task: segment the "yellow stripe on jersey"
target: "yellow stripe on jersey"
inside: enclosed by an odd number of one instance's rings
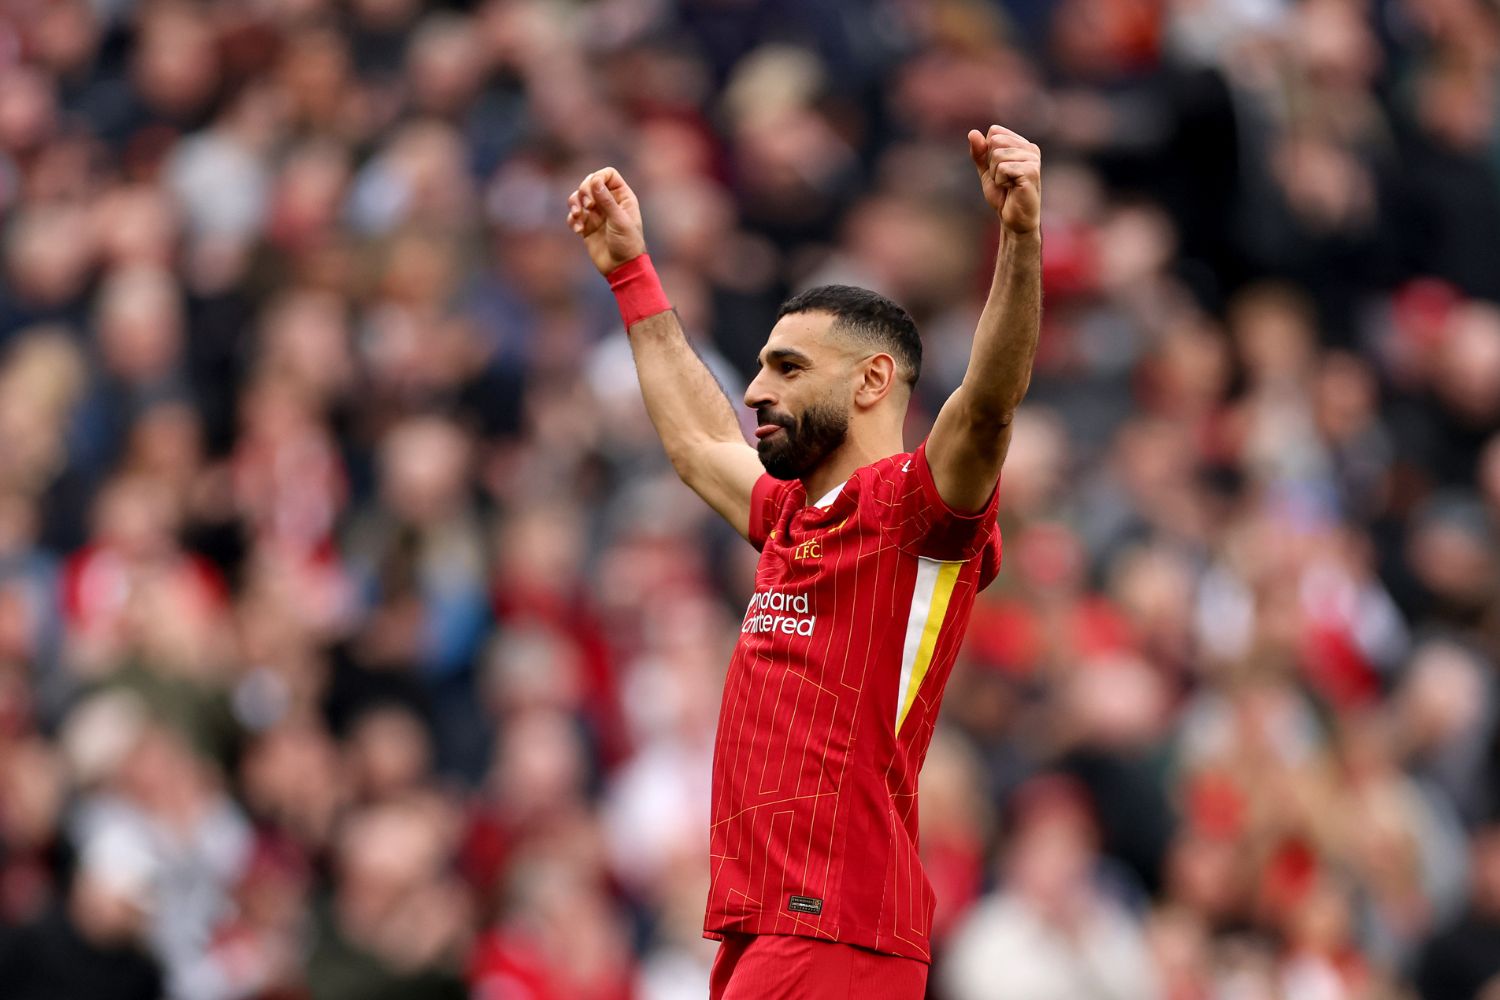
[[[900,698],[895,729],[898,734],[931,663],[936,644],[959,573],[964,563],[960,561],[950,562],[919,557],[918,573],[914,588],[905,644],[900,682]]]

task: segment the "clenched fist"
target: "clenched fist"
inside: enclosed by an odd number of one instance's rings
[[[635,195],[615,168],[607,167],[589,174],[569,197],[568,224],[573,231],[582,237],[592,261],[601,274],[608,274],[622,264],[644,253],[646,249],[640,207]]]
[[[1006,231],[1017,234],[1029,234],[1038,231],[1041,218],[1040,171],[1040,148],[1017,133],[998,125],[992,125],[986,135],[972,129],[968,134],[971,156],[979,174],[985,199],[998,214]]]

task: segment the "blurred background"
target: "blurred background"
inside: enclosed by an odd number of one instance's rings
[[[1044,145],[1047,304],[1041,353],[1001,486],[1006,568],[978,605],[923,777],[922,849],[939,898],[931,995],[940,1000],[1488,1000],[1500,997],[1500,12],[1495,0],[490,0],[2,0],[0,31],[0,994],[12,1000],[685,1000],[703,997],[715,945],[702,939],[709,763],[720,690],[756,555],[673,478],[643,411],[615,305],[564,221],[566,195],[591,168],[619,165],[642,197],[652,253],[696,347],[737,400],[782,297],[811,283],[863,283],[906,304],[924,332],[928,360],[907,433],[913,446],[962,372],[998,236],[967,157],[965,131],[1000,121]]]

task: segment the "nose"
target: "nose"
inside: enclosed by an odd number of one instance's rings
[[[751,409],[758,409],[763,406],[774,405],[776,400],[764,383],[765,372],[763,368],[746,389],[743,399],[745,405]]]

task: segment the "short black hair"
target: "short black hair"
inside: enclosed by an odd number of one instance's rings
[[[922,345],[916,325],[909,313],[895,302],[873,291],[853,286],[835,284],[813,287],[787,300],[781,305],[777,317],[809,312],[825,312],[835,316],[834,326],[890,353],[897,363],[898,373],[910,385],[914,385],[921,373]]]

